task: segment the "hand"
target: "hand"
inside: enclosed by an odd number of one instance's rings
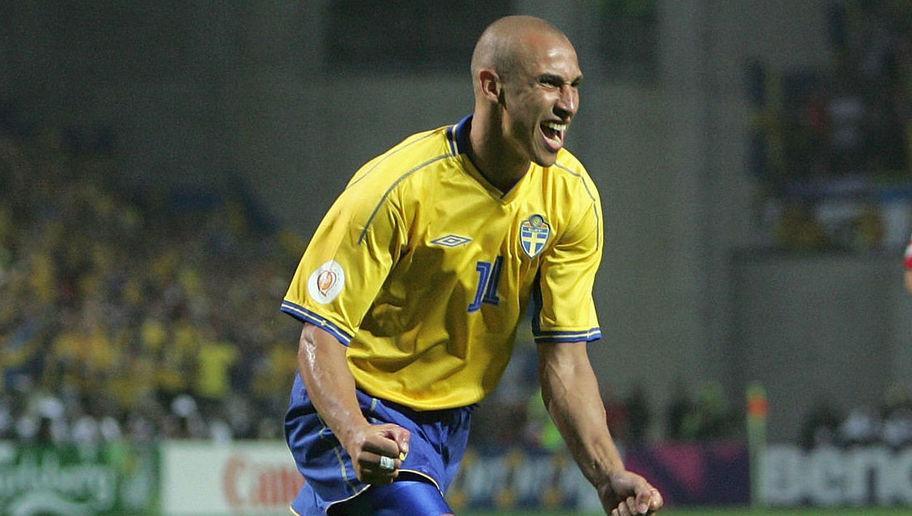
[[[625,470],[611,475],[604,484],[597,488],[599,496],[606,514],[613,516],[630,516],[642,514],[650,514],[661,509],[664,503],[660,493],[641,476]]]
[[[370,484],[389,484],[398,476],[399,468],[408,452],[408,446],[410,435],[409,431],[397,425],[391,424],[370,425],[366,424],[348,433],[346,441],[343,445],[350,456],[358,479],[363,482]],[[394,467],[390,469],[384,469],[381,465],[381,460],[385,461],[392,459]]]

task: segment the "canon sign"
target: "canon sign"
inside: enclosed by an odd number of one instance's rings
[[[303,484],[303,478],[290,461],[285,465],[278,465],[274,462],[258,462],[242,454],[234,454],[228,458],[223,467],[222,484],[225,500],[231,509],[238,510],[277,508],[285,508],[290,504]]]
[[[261,441],[233,442],[227,445],[189,441],[167,441],[161,445],[162,482],[161,487],[161,513],[186,516],[221,514],[288,514],[288,507],[305,481],[297,471],[287,446],[281,441]]]

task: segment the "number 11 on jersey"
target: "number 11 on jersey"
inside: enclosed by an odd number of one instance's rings
[[[503,262],[503,256],[498,256],[494,262],[477,261],[476,268],[479,274],[479,279],[474,300],[468,307],[468,313],[478,311],[484,303],[495,305],[499,304],[499,298],[497,294],[497,289],[501,270]]]

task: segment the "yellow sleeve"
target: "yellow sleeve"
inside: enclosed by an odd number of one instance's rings
[[[576,219],[550,250],[543,256],[540,270],[533,292],[534,313],[532,321],[533,334],[537,342],[567,342],[590,341],[601,338],[592,292],[596,273],[601,260],[602,223],[600,205],[595,188],[591,186],[585,199],[592,202],[587,204],[586,209],[577,211]]]
[[[282,311],[301,321],[317,325],[336,337],[342,343],[348,346],[405,244],[405,234],[402,215],[389,191],[381,192],[361,185],[345,190],[327,213],[307,247],[295,273],[281,307]]]

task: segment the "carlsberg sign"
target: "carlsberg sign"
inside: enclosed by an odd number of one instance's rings
[[[812,450],[803,450],[793,445],[772,445],[767,449],[762,467],[762,490],[767,503],[776,506],[814,505],[819,506],[858,505],[868,504],[879,505],[912,505],[912,448],[895,450],[882,446],[872,446],[843,449],[832,447],[819,447]]]
[[[147,511],[155,508],[158,478],[154,449],[139,449],[126,444],[114,444],[88,449],[71,446],[29,445],[0,442],[0,514],[23,516],[38,514],[118,514]]]

